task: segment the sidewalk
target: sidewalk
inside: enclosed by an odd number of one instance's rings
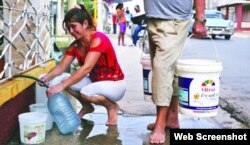
[[[246,38],[250,38],[250,31],[243,31],[241,32],[235,32],[233,36],[237,37]]]
[[[133,115],[149,115],[156,114],[156,112],[155,107],[153,103],[148,101],[144,101],[143,85],[142,70],[142,66],[140,62],[141,57],[142,53],[140,49],[138,47],[132,46],[127,46],[125,47],[121,46],[117,46],[117,36],[115,35],[109,35],[112,42],[116,51],[117,57],[120,64],[125,74],[125,79],[127,83],[127,90],[122,100],[118,102],[120,107],[125,113]],[[131,38],[127,37],[125,39],[125,44],[127,45],[132,44],[132,42]]]

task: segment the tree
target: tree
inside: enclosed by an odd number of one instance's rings
[[[77,0],[77,4],[83,4],[93,17],[94,14],[94,11],[93,0]],[[68,8],[68,1],[70,0],[64,0],[64,6],[65,14],[67,12]]]
[[[92,16],[93,18],[94,14],[94,8],[93,1],[91,0],[77,0],[78,5],[79,4],[82,3],[90,13]]]

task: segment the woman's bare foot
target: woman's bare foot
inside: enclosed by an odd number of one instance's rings
[[[118,112],[119,108],[118,104],[114,103],[113,102],[112,106],[111,106],[108,108],[107,109],[108,119],[106,123],[107,126],[112,125],[117,125]]]
[[[81,110],[79,111],[78,115],[81,119],[85,114],[91,113],[95,110],[94,109],[93,105],[89,104],[88,106],[84,105],[86,106],[83,106]]]
[[[163,144],[165,141],[166,135],[165,131],[165,127],[159,126],[155,126],[154,130],[151,134],[149,138],[150,145],[151,144]]]

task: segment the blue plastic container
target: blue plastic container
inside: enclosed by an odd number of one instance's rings
[[[48,97],[48,108],[53,118],[61,133],[64,134],[72,133],[77,130],[81,123],[80,117],[77,114],[73,108],[67,97],[61,93],[59,93],[52,96]]]

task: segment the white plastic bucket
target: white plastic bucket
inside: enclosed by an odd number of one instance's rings
[[[33,112],[39,112],[46,113],[47,115],[46,127],[46,131],[52,129],[53,125],[53,119],[50,113],[49,112],[49,111],[46,104],[42,103],[39,103],[35,104],[31,104],[29,107],[30,111]]]
[[[219,97],[220,79],[220,75],[223,68],[221,63],[217,57],[217,60],[199,59],[181,59],[177,61],[176,70],[177,68],[178,80],[179,106],[179,112],[185,115],[189,115],[195,117],[209,117],[216,116],[218,111],[219,105]],[[216,51],[218,49],[215,47]]]
[[[20,138],[22,143],[27,144],[39,144],[45,141],[46,125],[47,114],[39,112],[29,112],[27,113],[23,113],[18,116],[19,120],[20,130]]]
[[[151,85],[152,79],[152,71],[150,56],[148,55],[142,55],[141,59],[141,63],[143,67],[143,84],[144,96],[144,100],[147,101],[152,101],[152,89]]]

